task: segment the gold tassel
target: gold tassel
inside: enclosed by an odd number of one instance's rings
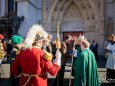
[[[56,42],[56,49],[60,49],[61,47],[61,43],[60,42],[59,37],[57,37]]]

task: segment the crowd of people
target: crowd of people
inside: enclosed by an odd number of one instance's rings
[[[11,86],[47,86],[47,73],[48,73],[54,76],[56,75],[55,82],[54,80],[53,86],[64,86],[63,79],[64,81],[64,76],[65,68],[66,64],[69,59],[73,59],[72,65],[72,69],[71,73],[74,78],[74,86],[100,86],[100,82],[98,76],[97,66],[98,56],[98,44],[93,39],[91,43],[85,37],[80,35],[79,37],[75,36],[67,35],[62,43],[56,41],[58,40],[52,41],[52,36],[45,31],[42,26],[38,25],[33,25],[29,30],[25,39],[18,35],[13,35],[11,39],[6,43],[7,42],[1,43],[4,38],[2,34],[0,34],[0,65],[5,56],[6,58],[7,56],[7,61],[10,62],[10,72]],[[110,79],[115,79],[114,72],[115,74],[115,68],[114,64],[115,64],[114,58],[115,52],[115,37],[113,34],[108,37],[107,43],[106,41],[105,45],[106,45],[105,49],[105,53],[108,57],[106,66],[107,68],[107,80]],[[61,47],[57,48],[56,45],[60,46],[61,44]]]

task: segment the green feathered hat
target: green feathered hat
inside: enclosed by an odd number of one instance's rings
[[[22,37],[18,36],[14,35],[16,36],[12,36],[11,41],[11,43],[15,45],[15,44],[19,44],[22,43],[23,39]]]

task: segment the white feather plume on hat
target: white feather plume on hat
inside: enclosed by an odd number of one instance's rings
[[[49,34],[45,31],[42,31],[43,38],[46,39],[47,39],[48,35]]]
[[[30,48],[32,48],[33,41],[35,40],[36,36],[36,35],[38,32],[45,33],[46,35],[46,33],[41,25],[33,25],[29,30],[26,37],[24,42],[26,50],[28,48],[32,49]]]

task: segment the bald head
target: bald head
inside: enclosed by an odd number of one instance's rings
[[[47,37],[51,42],[52,38],[52,35],[48,34],[48,37]]]
[[[90,43],[86,40],[82,40],[81,44],[81,48],[82,50],[86,48],[89,48],[90,47]]]

